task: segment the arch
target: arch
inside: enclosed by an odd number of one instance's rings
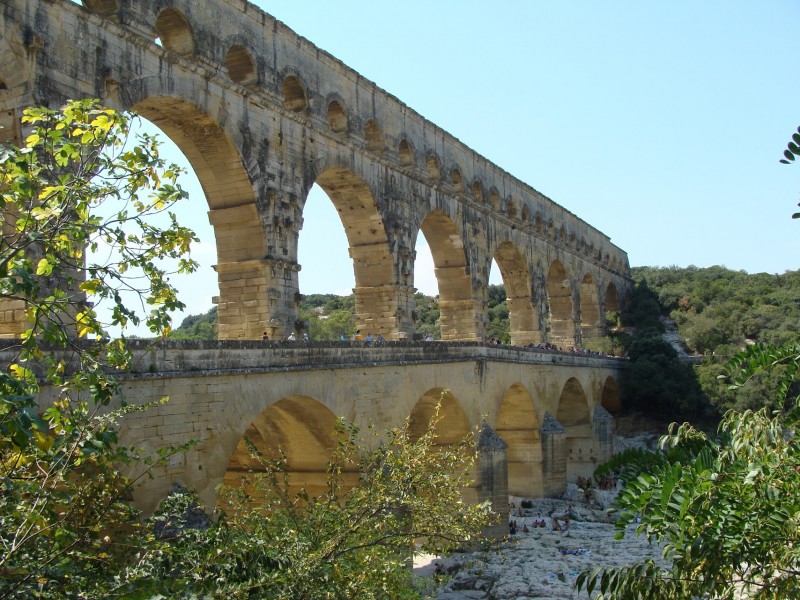
[[[194,34],[191,26],[185,16],[179,10],[172,8],[166,8],[160,12],[156,20],[155,27],[159,38],[163,47],[169,50],[185,56],[193,54],[195,49]]]
[[[517,213],[516,205],[513,198],[509,196],[506,202],[506,213],[509,218],[515,218]]]
[[[506,241],[499,245],[494,254],[494,258],[500,270],[506,292],[507,302],[509,311],[511,344],[519,346],[524,346],[532,343],[537,345],[541,340],[537,317],[532,301],[532,290],[530,272],[527,262],[522,254],[513,243]]]
[[[267,297],[251,298],[250,286],[244,282],[267,278],[266,267],[261,264],[267,252],[265,233],[256,209],[256,195],[239,151],[216,120],[193,104],[175,97],[151,96],[131,103],[130,108],[159,127],[183,152],[192,166],[202,187],[210,210],[209,218],[214,228],[217,253],[217,274],[220,291],[218,315],[218,339],[257,339],[261,335],[262,324],[269,320],[270,309]],[[247,245],[240,242],[244,239],[248,240]]]
[[[520,218],[523,222],[527,224],[529,222],[530,216],[528,205],[523,203],[521,210],[521,213]]]
[[[355,278],[356,322],[358,327],[366,329],[367,322],[373,335],[380,333],[391,340],[397,335],[397,326],[394,320],[397,307],[393,261],[383,220],[372,192],[366,182],[353,172],[343,167],[330,167],[319,174],[315,182],[323,189],[334,205],[340,217],[348,242]]]
[[[491,189],[489,196],[489,203],[493,210],[499,210],[501,202],[500,200],[500,196],[496,189]]]
[[[542,449],[540,423],[534,401],[527,389],[520,383],[512,384],[504,395],[497,415],[495,431],[508,445],[507,455],[508,465],[508,493],[514,495],[532,497],[541,496],[543,491]]]
[[[416,441],[426,432],[437,405],[440,404],[440,420],[434,430],[433,450],[441,449],[460,444],[470,432],[471,428],[467,417],[460,403],[450,390],[439,387],[434,387],[425,392],[413,407],[409,419],[408,433],[411,440]],[[462,496],[466,502],[474,503],[478,501],[478,496],[475,484],[462,490]],[[477,463],[473,470],[472,479],[477,481],[476,471]],[[465,448],[466,452],[472,450]]]
[[[554,260],[550,266],[547,277],[547,288],[550,325],[550,341],[559,346],[568,348],[573,347],[575,342],[573,312],[573,305],[571,287],[564,268],[560,261]]]
[[[283,104],[284,108],[294,112],[303,112],[308,106],[308,101],[305,88],[298,77],[294,75],[287,75],[284,79],[282,84]]]
[[[481,203],[483,202],[483,193],[481,181],[477,179],[473,181],[471,188],[473,198],[476,202]]]
[[[618,384],[615,378],[611,376],[606,378],[603,386],[601,398],[601,406],[612,415],[616,417],[622,412],[622,403]]]
[[[328,104],[327,113],[327,117],[329,126],[332,131],[339,133],[347,131],[348,127],[348,118],[342,103],[337,100],[333,100]]]
[[[458,168],[451,169],[450,177],[452,185],[455,191],[459,192],[463,191],[463,183],[461,174]]]
[[[260,461],[252,457],[246,439],[268,460],[279,458],[282,453],[285,458],[290,494],[295,494],[304,488],[310,496],[318,496],[326,490],[327,476],[327,467],[339,438],[336,431],[336,416],[320,402],[308,396],[290,395],[272,404],[249,424],[231,456],[223,478],[225,484],[232,487],[243,487],[250,492],[252,481],[249,475],[264,470]],[[359,480],[357,464],[345,469],[345,489],[355,487]]]
[[[543,230],[543,222],[541,216],[537,214],[534,219],[534,229],[536,232],[541,234]]]
[[[402,166],[413,166],[415,163],[413,149],[410,143],[406,139],[402,139],[399,144],[398,151],[399,161]]]
[[[446,446],[460,443],[470,432],[470,426],[466,414],[458,401],[449,389],[435,387],[426,391],[415,404],[411,412],[409,420],[409,435],[412,440],[417,440],[425,433],[434,414],[436,406],[440,404],[440,421],[435,429],[436,438],[435,445],[440,446]]]
[[[439,297],[441,340],[458,340],[479,339],[476,320],[477,311],[472,298],[472,289],[464,243],[458,230],[451,218],[439,209],[429,213],[422,222],[420,228],[430,248],[434,264],[434,270],[438,285]]]
[[[594,339],[604,336],[603,325],[601,320],[600,303],[598,295],[598,288],[591,274],[587,273],[584,276],[580,286],[580,314],[581,338],[584,343],[588,340]]]
[[[187,157],[196,171],[211,209],[222,209],[240,206],[245,203],[255,203],[255,196],[240,154],[227,133],[212,116],[204,112],[197,106],[179,98],[163,96],[151,96],[132,103],[130,108],[152,122],[171,138]]]
[[[373,119],[371,119],[366,122],[364,130],[365,141],[367,150],[383,155],[385,143],[384,136],[381,128],[377,121]]]
[[[565,429],[565,437],[567,460],[567,482],[574,482],[578,476],[591,477],[595,467],[594,461],[595,457],[594,440],[588,401],[583,388],[579,381],[574,377],[567,380],[560,394],[557,414],[556,418]]]
[[[232,81],[242,85],[252,85],[258,83],[258,77],[255,62],[249,50],[239,44],[234,44],[228,49],[225,59],[226,66],[228,70],[228,74]]]
[[[426,161],[428,176],[430,180],[437,182],[441,180],[441,175],[440,162],[438,158],[435,153],[430,153],[427,157]]]
[[[605,295],[605,310],[608,311],[620,312],[622,308],[620,304],[619,295],[616,287],[613,282],[609,282],[606,288]]]

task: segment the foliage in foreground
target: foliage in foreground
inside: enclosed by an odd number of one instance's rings
[[[598,569],[580,574],[576,585],[591,592],[599,590],[604,598],[636,597],[655,598],[800,598],[800,436],[800,398],[786,396],[800,366],[800,345],[792,344],[778,348],[756,347],[741,353],[729,367],[734,386],[740,386],[758,372],[784,366],[781,389],[776,404],[786,410],[729,411],[722,420],[715,438],[686,425],[673,425],[657,453],[632,453],[602,468],[618,468],[627,484],[617,501],[619,538],[634,525],[639,514],[642,519],[635,532],[662,546],[664,555],[673,566],[664,571],[650,561],[618,569]]]
[[[217,597],[322,599],[419,598],[408,564],[416,542],[424,552],[450,552],[466,543],[477,544],[482,530],[493,518],[488,503],[472,505],[463,502],[462,491],[469,481],[474,455],[471,436],[457,446],[444,448],[435,445],[438,412],[424,434],[417,440],[410,439],[407,425],[386,431],[381,444],[366,452],[357,428],[338,423],[339,440],[328,467],[327,489],[314,498],[305,491],[291,493],[285,458],[270,460],[250,448],[261,470],[244,476],[241,488],[224,488],[221,503],[223,512],[218,521],[205,528],[172,527],[176,531],[141,554],[139,566],[128,573],[130,589],[176,597],[210,596]],[[192,497],[182,493],[170,500],[178,505],[156,518],[161,530],[179,520]],[[346,477],[360,472],[358,487],[346,488]]]
[[[127,368],[132,358],[123,340],[110,340],[108,326],[144,322],[158,336],[169,330],[170,311],[182,307],[168,279],[167,259],[180,271],[192,272],[196,265],[186,256],[195,234],[177,224],[168,209],[186,195],[175,183],[179,171],[159,158],[157,140],[144,136],[129,145],[130,115],[113,111],[88,100],[68,103],[61,111],[27,108],[22,121],[31,130],[23,147],[0,147],[0,221],[4,230],[0,244],[0,299],[25,313],[29,325],[16,342],[4,349],[0,379],[0,597],[103,597],[103,587],[130,555],[136,529],[135,512],[127,502],[134,480],[122,476],[118,467],[142,460],[141,475],[176,449],[167,449],[149,459],[118,443],[115,421],[132,407],[108,411],[118,387],[110,371]],[[41,407],[37,401],[42,382],[49,384],[55,400]],[[108,305],[107,318],[100,317],[99,305]],[[160,217],[167,217],[165,228],[153,223]],[[95,343],[82,343],[86,337],[97,337]]]

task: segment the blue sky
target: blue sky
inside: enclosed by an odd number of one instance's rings
[[[601,230],[628,253],[632,266],[724,266],[739,270],[778,273],[799,268],[800,222],[790,219],[800,200],[800,166],[782,166],[777,161],[800,121],[800,79],[796,60],[800,4],[794,0],[637,2],[499,1],[492,3],[469,0],[408,0],[401,2],[269,0],[256,4],[515,176]],[[342,227],[326,196],[310,198],[300,239],[301,293],[349,292],[354,282]],[[195,255],[206,266],[188,281],[176,281],[183,290],[189,313],[206,312],[215,289],[213,238],[203,212],[196,209],[202,191],[187,179],[193,202],[184,219],[199,231],[202,241]],[[425,257],[418,259],[417,287],[428,293],[436,293],[431,265]]]

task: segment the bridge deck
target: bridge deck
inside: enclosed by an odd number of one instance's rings
[[[405,365],[475,361],[486,361],[538,365],[553,365],[577,367],[594,367],[618,369],[626,364],[627,359],[577,351],[565,351],[474,342],[385,342],[381,344],[358,342],[308,342],[232,340],[143,340],[130,340],[135,360],[130,372],[120,374],[122,378],[181,374],[185,376],[231,372],[247,372],[290,371],[387,365]],[[12,340],[1,340],[0,355],[8,355],[18,345]]]

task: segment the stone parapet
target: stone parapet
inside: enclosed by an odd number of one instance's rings
[[[234,340],[217,341],[195,340],[128,340],[134,354],[134,367],[129,374],[188,374],[206,371],[267,370],[291,370],[356,367],[371,365],[477,361],[506,362],[535,365],[556,365],[568,367],[597,367],[617,369],[628,364],[625,359],[475,342],[455,342],[389,341],[379,345],[362,342],[309,342]],[[0,359],[7,363],[19,345],[12,340],[0,340]],[[61,350],[44,347],[44,351],[59,354]]]

